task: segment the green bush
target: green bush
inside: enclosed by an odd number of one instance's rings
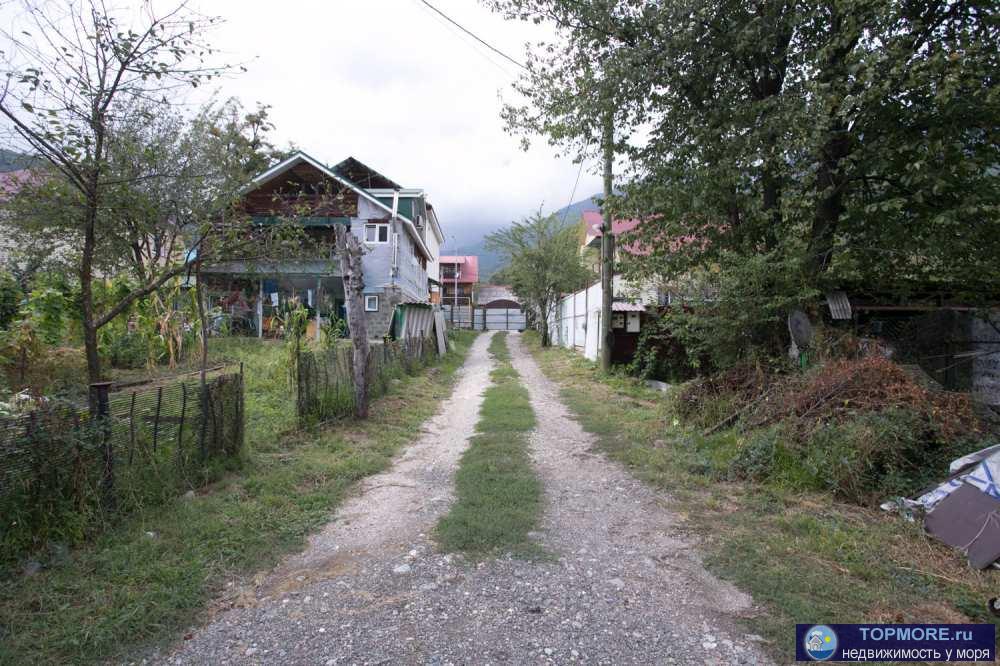
[[[17,316],[23,296],[19,285],[16,279],[7,271],[2,271],[0,274],[0,329],[7,329]]]
[[[668,320],[662,317],[653,317],[648,320],[641,330],[637,344],[637,349],[632,361],[627,367],[628,374],[645,379],[655,379],[673,383],[692,379],[700,369],[693,365],[685,348],[671,333]],[[701,365],[701,370],[705,371],[708,367],[707,362]]]
[[[910,495],[939,479],[946,470],[949,461],[978,446],[971,442],[948,443],[917,413],[902,408],[880,412],[859,413],[842,422],[826,424],[813,431],[806,442],[802,463],[818,483],[842,498],[860,504],[876,502],[889,496]]]
[[[729,467],[729,477],[736,479],[759,481],[769,478],[774,474],[778,450],[787,437],[784,427],[780,425],[758,430],[750,434],[738,449],[736,454]]]

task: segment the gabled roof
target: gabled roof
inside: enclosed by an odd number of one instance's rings
[[[274,179],[298,164],[303,163],[308,164],[318,170],[324,175],[350,189],[376,206],[392,215],[394,211],[364,189],[345,177],[330,169],[314,158],[301,151],[297,151],[289,157],[253,179],[244,191],[253,190]],[[416,245],[425,258],[432,261],[433,257],[427,248],[412,220],[397,212],[394,214],[401,220]]]
[[[440,265],[451,264],[456,264],[461,265],[460,276],[457,282],[473,284],[479,282],[478,256],[474,255],[466,256],[442,256],[440,259]],[[445,282],[452,282],[455,280],[449,279],[441,281]]]
[[[332,171],[336,172],[357,185],[366,189],[388,189],[399,190],[404,188],[400,185],[351,156],[332,167]]]
[[[599,247],[599,240],[603,234],[602,228],[603,224],[603,218],[600,211],[585,211],[582,215],[586,229],[586,236],[585,245],[592,247]],[[612,234],[616,239],[623,234],[634,230],[640,225],[641,221],[637,219],[614,219],[612,223]],[[622,247],[624,251],[634,255],[649,255],[649,249],[644,247],[636,240]]]

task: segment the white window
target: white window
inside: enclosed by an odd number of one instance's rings
[[[387,243],[389,240],[389,224],[365,224],[365,242],[371,244]]]
[[[379,309],[379,297],[376,295],[365,295],[365,312],[377,312]]]

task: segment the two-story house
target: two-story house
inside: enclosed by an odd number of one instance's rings
[[[466,307],[475,304],[475,289],[479,280],[478,261],[478,256],[446,256],[440,258],[440,281],[442,297],[441,301],[443,305],[452,305],[460,307]]]
[[[258,225],[268,225],[282,219],[303,225],[307,239],[321,241],[297,254],[282,254],[280,258],[221,262],[201,269],[213,304],[225,310],[235,329],[261,336],[280,334],[283,313],[293,299],[307,308],[310,316],[309,334],[318,337],[323,324],[335,317],[345,317],[343,282],[339,263],[332,249],[335,225],[346,225],[366,249],[363,257],[364,301],[369,337],[429,335],[432,327],[428,270],[437,265],[437,249],[444,240],[438,220],[423,190],[402,187],[352,157],[330,168],[303,152],[298,152],[251,180],[238,207]]]

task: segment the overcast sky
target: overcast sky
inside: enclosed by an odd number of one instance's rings
[[[226,23],[212,38],[214,45],[247,62],[249,71],[221,84],[223,94],[239,96],[248,106],[258,101],[272,105],[277,137],[281,143],[291,142],[327,164],[352,155],[405,186],[424,187],[438,211],[446,235],[455,235],[461,245],[478,239],[483,232],[538,209],[555,210],[568,204],[579,169],[569,158],[559,158],[541,137],[528,153],[521,151],[518,139],[505,133],[499,116],[501,94],[510,99],[517,67],[474,42],[417,0],[287,0],[281,2],[250,0],[198,0],[195,5],[208,14],[224,17]],[[435,6],[490,43],[519,60],[524,59],[524,43],[547,36],[545,28],[505,20],[474,0],[430,0]],[[574,199],[578,200],[600,191],[600,180],[587,164]]]

